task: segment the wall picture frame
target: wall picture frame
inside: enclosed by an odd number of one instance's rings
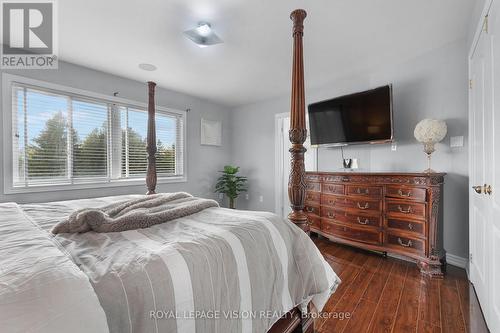
[[[217,120],[210,120],[201,118],[201,145],[222,146],[222,122]]]

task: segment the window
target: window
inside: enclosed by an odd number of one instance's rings
[[[32,189],[38,187],[85,184],[89,185],[127,183],[126,181],[136,179],[144,179],[147,167],[147,125],[148,117],[146,107],[136,103],[129,103],[123,99],[102,97],[97,98],[91,93],[76,93],[13,81],[11,86],[12,100],[12,163],[10,184],[13,189]],[[160,180],[184,180],[184,146],[185,112],[157,108],[156,116],[157,158],[157,173]]]

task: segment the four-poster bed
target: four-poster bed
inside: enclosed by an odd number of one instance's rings
[[[293,23],[292,33],[293,41],[293,55],[291,101],[290,123],[289,138],[292,145],[290,149],[291,157],[291,171],[289,177],[288,193],[292,212],[288,215],[289,220],[295,224],[308,234],[309,228],[307,215],[304,211],[306,188],[304,156],[306,150],[303,144],[307,136],[305,106],[304,71],[303,58],[303,22],[307,15],[306,11],[302,9],[296,9],[289,15]],[[148,85],[148,126],[147,143],[148,163],[146,181],[148,195],[155,194],[157,180],[155,155],[157,150],[156,143],[155,108],[155,83],[150,81]],[[296,307],[273,326],[269,332],[274,333],[289,332],[302,333],[313,332],[313,321],[310,315],[302,314],[300,308]]]
[[[294,47],[291,120],[292,162],[289,191],[293,211],[288,218],[300,228],[274,214],[266,212],[244,211],[222,208],[212,200],[196,198],[184,192],[156,194],[157,175],[156,168],[155,82],[148,82],[147,195],[130,195],[30,204],[0,203],[0,234],[7,236],[0,239],[0,263],[3,270],[0,276],[0,285],[8,286],[0,300],[0,327],[8,331],[84,332],[88,329],[94,332],[241,332],[302,333],[314,331],[310,308],[322,309],[341,281],[307,235],[308,225],[304,210],[304,142],[306,134],[305,123],[302,42],[303,21],[306,15],[305,10],[292,11]],[[203,207],[192,204],[197,200],[212,201],[214,205]],[[95,228],[98,223],[102,226],[116,225],[119,229]]]

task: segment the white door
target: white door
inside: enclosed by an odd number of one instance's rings
[[[489,234],[489,250],[488,259],[489,270],[490,302],[489,325],[491,332],[500,332],[500,1],[493,2],[489,15],[488,24],[488,31],[492,39],[492,50],[493,80],[494,84],[493,89],[494,93],[492,107],[487,114],[486,119],[486,127],[485,138],[486,148],[485,150],[488,157],[487,176],[486,184],[491,185],[491,193],[484,196],[488,202]]]
[[[500,67],[500,22],[498,16],[500,0],[495,0],[482,24],[482,28],[470,60],[471,91],[470,96],[470,185],[477,188],[470,190],[470,278],[473,283],[489,328],[493,332],[500,332],[500,196],[498,192],[500,188],[500,126]]]
[[[470,135],[470,144],[471,148],[470,155],[471,162],[470,181],[471,186],[482,186],[486,181],[487,155],[485,141],[485,117],[491,107],[492,95],[491,36],[484,31],[480,35],[477,45],[470,62],[471,96]],[[488,293],[488,245],[487,204],[486,199],[480,187],[481,194],[476,193],[472,188],[469,195],[470,201],[470,277],[480,301],[484,309],[489,300]]]

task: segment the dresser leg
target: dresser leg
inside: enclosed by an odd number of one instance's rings
[[[418,261],[417,264],[422,274],[426,275],[433,278],[443,278],[446,270],[446,261],[443,259],[439,260],[437,260],[426,262],[428,261]]]

